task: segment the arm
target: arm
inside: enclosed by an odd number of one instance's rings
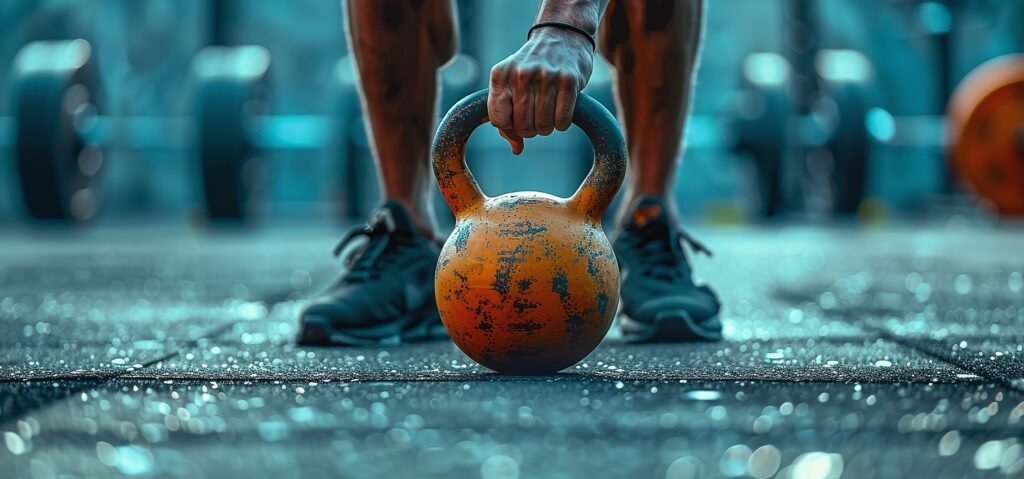
[[[571,125],[576,99],[580,91],[586,86],[592,72],[595,52],[589,40],[581,34],[565,28],[549,26],[534,30],[529,40],[516,52],[492,68],[488,104],[489,120],[510,143],[514,154],[520,154],[524,149],[523,139],[552,133],[554,129],[564,131]],[[556,21],[575,26],[595,36],[599,22],[609,0],[543,0],[534,23]]]

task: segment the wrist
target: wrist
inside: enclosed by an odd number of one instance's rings
[[[596,42],[594,38],[585,31],[572,25],[566,24],[559,22],[543,22],[534,25],[528,32],[528,40],[553,40],[565,42],[584,49],[589,49],[591,52],[596,51]]]
[[[543,0],[541,7],[533,23],[556,22],[572,25],[584,31],[592,38],[596,36],[600,19],[602,2],[598,0]]]

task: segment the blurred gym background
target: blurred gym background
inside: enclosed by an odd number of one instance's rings
[[[0,225],[5,229],[56,223],[101,223],[124,225],[167,223],[202,225],[217,222],[269,225],[277,222],[346,223],[361,219],[376,203],[376,180],[363,129],[346,45],[342,4],[337,0],[10,0],[0,3],[0,86]],[[956,164],[995,159],[951,158],[952,136],[945,115],[951,95],[965,77],[988,61],[1024,50],[1024,0],[709,0],[705,43],[684,161],[676,191],[685,221],[724,224],[784,221],[861,221],[867,223],[953,217],[992,219],[1014,213],[1017,205],[980,185],[968,186]],[[514,158],[494,130],[477,130],[467,156],[489,195],[528,188],[569,196],[590,165],[591,149],[579,132],[528,141],[524,158]],[[467,93],[486,87],[489,68],[521,45],[535,13],[534,2],[460,0],[461,54],[442,74],[445,89],[438,115]],[[586,91],[613,109],[609,70],[599,64]],[[1021,169],[988,167],[998,177]],[[446,222],[447,210],[439,200],[437,211]]]

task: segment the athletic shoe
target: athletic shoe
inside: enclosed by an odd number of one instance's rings
[[[663,202],[650,196],[636,199],[613,244],[621,270],[621,295],[619,320],[625,339],[632,342],[661,342],[714,341],[722,339],[721,324],[718,318],[720,304],[714,292],[706,286],[694,283],[684,244],[688,244],[694,251],[710,255],[710,251],[677,226]]]
[[[367,224],[353,228],[339,242],[334,251],[335,256],[342,257],[344,268],[339,278],[301,312],[298,342],[305,345],[377,346],[447,337],[436,308],[434,292],[434,273],[440,250],[439,244],[417,232],[408,212],[396,202],[387,202],[374,212]]]

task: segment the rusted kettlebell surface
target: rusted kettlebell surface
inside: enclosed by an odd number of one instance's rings
[[[466,164],[465,151],[470,134],[487,119],[487,89],[468,96],[451,109],[440,124],[432,148],[433,166],[439,187],[456,218],[456,226],[442,249],[435,278],[437,304],[443,322],[455,344],[473,360],[494,371],[511,374],[549,374],[572,366],[592,351],[607,333],[616,310],[619,290],[619,271],[614,253],[601,225],[601,218],[623,181],[627,161],[623,136],[614,117],[600,104],[582,93],[577,100],[573,122],[586,133],[595,149],[594,166],[575,195],[566,199],[539,192],[517,192],[491,198],[483,194]]]

